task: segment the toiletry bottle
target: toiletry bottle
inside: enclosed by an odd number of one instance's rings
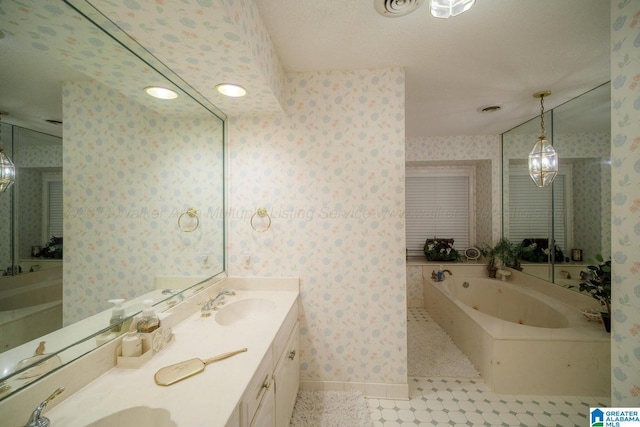
[[[123,299],[113,299],[108,301],[116,306],[112,309],[112,315],[110,321],[110,325],[112,326],[110,330],[111,332],[120,333],[122,328],[122,324],[125,319],[125,312],[122,306],[125,300]]]
[[[128,332],[126,336],[122,340],[122,357],[138,357],[142,355],[142,341],[138,336],[136,332]]]
[[[440,265],[437,272],[437,281],[439,282],[443,281],[443,267],[444,266]]]
[[[159,318],[152,306],[153,300],[143,300],[143,309],[142,314],[139,320],[138,320],[136,328],[138,333],[150,333],[159,328],[160,324]]]

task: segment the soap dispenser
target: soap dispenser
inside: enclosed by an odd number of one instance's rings
[[[110,321],[111,328],[109,332],[120,333],[122,328],[122,324],[125,319],[125,311],[122,305],[125,301],[124,299],[112,299],[107,302],[114,304],[114,307],[112,311],[112,315]]]
[[[137,322],[136,328],[138,333],[150,333],[154,331],[160,327],[160,320],[158,316],[155,312],[152,306],[153,300],[149,299],[143,301],[143,309],[142,314],[140,318]]]
[[[440,282],[444,280],[443,266],[441,265],[440,265],[437,272],[437,281]]]

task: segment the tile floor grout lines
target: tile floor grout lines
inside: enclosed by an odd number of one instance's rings
[[[549,396],[533,395],[508,395],[493,393],[481,378],[425,377],[409,377],[410,400],[367,399],[374,427],[445,426],[579,426],[588,425],[587,418],[590,407],[602,407],[609,406],[609,399],[604,397]],[[424,308],[409,308],[407,322],[431,322],[430,317]]]

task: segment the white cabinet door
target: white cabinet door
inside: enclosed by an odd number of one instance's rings
[[[274,393],[275,389],[272,385],[266,390],[259,407],[255,414],[255,415],[251,424],[251,427],[276,427],[275,420]]]
[[[283,352],[280,356],[278,363],[274,372],[275,394],[276,427],[288,426],[296,399],[299,386],[300,359],[299,354],[299,326],[297,322],[296,323]]]

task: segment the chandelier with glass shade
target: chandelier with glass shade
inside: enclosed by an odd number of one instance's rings
[[[528,157],[528,164],[529,174],[537,187],[544,187],[548,186],[552,183],[558,172],[558,155],[552,144],[546,138],[544,123],[544,97],[549,96],[552,91],[545,90],[533,94],[534,98],[539,98],[541,107],[540,119],[541,121],[541,132]]]

